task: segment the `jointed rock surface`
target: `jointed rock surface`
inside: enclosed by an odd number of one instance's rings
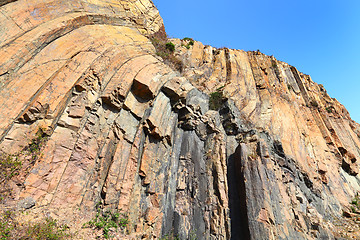
[[[196,41],[191,45],[188,40],[170,39],[176,45],[174,54],[182,63],[182,72],[175,71],[162,61],[148,37],[164,30],[162,19],[151,0],[116,1],[112,0],[20,0],[0,2],[0,149],[7,154],[16,154],[28,145],[40,129],[48,136],[30,169],[11,180],[12,195],[2,200],[1,209],[25,209],[29,220],[49,216],[79,230],[78,239],[93,239],[97,237],[88,229],[80,227],[94,216],[99,203],[107,209],[115,209],[127,215],[129,222],[125,231],[114,235],[118,239],[158,239],[170,234],[183,239],[332,239],[342,237],[360,238],[356,214],[351,212],[350,203],[359,191],[360,125],[353,121],[345,108],[327,94],[323,86],[315,83],[309,76],[301,73],[294,67],[258,52],[213,48]],[[209,104],[214,96],[219,96],[219,109],[210,109]]]

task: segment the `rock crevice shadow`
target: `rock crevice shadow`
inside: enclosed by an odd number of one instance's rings
[[[242,173],[241,145],[239,145],[234,153],[229,156],[228,163],[228,170],[227,175],[229,191],[228,192],[230,213],[231,223],[231,239],[235,240],[236,239],[251,240],[250,234],[248,218],[247,210],[246,197],[246,192],[244,175]]]

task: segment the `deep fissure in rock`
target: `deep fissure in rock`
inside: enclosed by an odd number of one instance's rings
[[[227,174],[228,184],[228,192],[230,213],[231,225],[231,239],[237,239],[250,240],[250,233],[248,220],[246,198],[246,194],[245,181],[244,176],[242,170],[241,153],[241,149],[240,144],[236,149],[235,153],[229,156],[228,163],[228,170]]]

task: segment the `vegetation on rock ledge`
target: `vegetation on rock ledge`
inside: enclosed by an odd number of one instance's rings
[[[224,86],[219,88],[214,92],[210,93],[209,104],[209,109],[212,110],[218,111],[222,105],[224,101],[223,90]]]
[[[97,207],[97,212],[94,219],[93,219],[85,224],[84,223],[84,227],[90,227],[95,229],[102,230],[104,238],[108,239],[108,238],[112,237],[110,235],[110,230],[112,229],[116,230],[119,228],[124,230],[128,223],[128,218],[124,215],[117,211],[106,210],[104,211],[99,204]]]
[[[30,155],[31,155],[33,160],[36,160],[39,156],[41,148],[45,143],[47,140],[47,136],[45,132],[46,130],[43,128],[39,128],[36,134],[35,138],[33,138],[29,144],[24,150]]]
[[[188,43],[185,45],[186,44],[182,44],[182,46],[187,47],[185,48],[190,49],[190,47],[194,45],[194,40],[192,38],[186,37],[182,39],[182,41]]]
[[[351,202],[351,210],[353,213],[357,213],[360,214],[360,195],[357,193],[355,197]]]
[[[174,55],[175,51],[175,45],[171,42],[170,41],[168,37],[164,31],[153,34],[149,38],[150,40],[154,46],[156,50],[156,54],[162,58],[166,64],[167,64],[173,69],[177,71],[182,72],[183,68],[183,65],[181,60]]]
[[[327,107],[325,108],[328,113],[332,113],[332,107]]]

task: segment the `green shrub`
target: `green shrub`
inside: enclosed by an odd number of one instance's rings
[[[32,139],[30,143],[25,149],[30,155],[32,155],[33,160],[34,160],[38,157],[41,148],[47,140],[47,134],[45,133],[45,129],[41,128],[40,127],[36,134],[35,138]]]
[[[359,214],[360,210],[360,197],[359,193],[357,193],[354,198],[350,203],[351,204],[350,208],[351,212]]]
[[[186,41],[192,42],[192,46],[194,42],[194,40],[192,38],[186,37],[181,40]]]
[[[360,209],[360,195],[357,193],[355,197],[351,202],[351,204],[355,207]]]
[[[225,99],[223,95],[223,87],[221,87],[217,89],[217,91],[210,93],[209,102],[209,109],[212,110],[218,111],[222,105]]]
[[[172,53],[174,53],[175,49],[175,45],[171,42],[167,42],[165,46],[166,46],[166,49],[170,51]]]
[[[355,213],[356,212],[356,208],[352,206],[350,208],[352,213]]]
[[[17,155],[12,155],[3,153],[3,154],[0,155],[0,181],[1,183],[7,181],[13,177],[14,176],[18,174],[18,169],[19,171],[22,165],[21,161],[19,160]]]
[[[332,113],[332,107],[327,107],[325,108],[328,113]]]
[[[191,48],[189,47],[194,45],[194,40],[192,38],[186,37],[181,40],[187,42],[187,44],[185,45],[181,45],[184,46],[188,49],[189,49]]]
[[[121,228],[119,229],[123,229],[127,226],[128,222],[128,218],[118,212],[113,212],[109,210],[103,211],[99,206],[95,218],[85,224],[84,227],[91,227],[97,229],[102,230],[104,238],[108,239],[110,237],[110,233],[109,233],[111,228],[116,229]]]

